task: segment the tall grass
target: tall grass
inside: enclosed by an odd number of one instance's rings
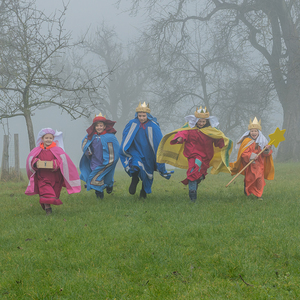
[[[0,183],[0,226],[1,230],[0,245],[0,299],[298,299],[300,295],[299,190],[299,164],[276,164],[275,181],[267,181],[262,201],[243,195],[243,176],[239,177],[236,182],[225,188],[231,178],[228,174],[210,175],[199,185],[197,202],[193,205],[188,198],[188,189],[179,182],[186,177],[184,170],[176,170],[174,176],[168,181],[157,175],[154,180],[153,193],[143,200],[138,197],[141,184],[139,184],[137,194],[133,196],[128,193],[130,178],[122,171],[116,172],[114,192],[110,195],[105,194],[104,200],[98,200],[93,191],[70,195],[64,191],[61,196],[64,205],[53,207],[53,215],[46,217],[38,202],[38,196],[24,196],[26,183]]]

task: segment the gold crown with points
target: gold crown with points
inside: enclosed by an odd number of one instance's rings
[[[95,113],[95,116],[93,120],[93,123],[100,122],[105,122],[106,120],[106,114],[104,117],[101,112],[97,115]]]
[[[142,105],[141,102],[139,102],[139,104],[137,108],[136,107],[136,112],[139,112],[150,113],[150,111],[151,111],[149,107],[149,103],[147,104],[144,102]]]
[[[197,107],[195,112],[194,115],[197,118],[201,118],[205,119],[209,117],[210,116],[209,112],[208,112],[206,107],[203,109],[201,105],[198,110],[198,108]]]
[[[252,123],[251,119],[250,117],[250,122],[248,126],[248,130],[255,129],[259,130],[263,129],[261,127],[261,120],[258,121],[256,117],[255,117]]]
[[[106,115],[103,116],[101,112],[97,115],[95,113],[95,117],[102,117],[106,118]]]

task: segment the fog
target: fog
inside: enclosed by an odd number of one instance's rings
[[[130,17],[129,14],[121,11],[128,9],[123,4],[119,10],[113,5],[114,1],[100,0],[88,0],[84,1],[78,0],[69,0],[68,7],[65,18],[65,29],[72,32],[73,40],[87,32],[88,28],[91,31],[104,22],[108,25],[114,27],[120,39],[125,43],[139,33],[137,27],[141,26],[142,19]],[[81,142],[86,133],[85,131],[90,125],[92,119],[88,120],[83,117],[73,121],[68,114],[54,107],[50,107],[42,110],[36,110],[32,118],[35,137],[42,128],[49,127],[63,132],[65,150],[77,166],[79,162],[82,153],[81,148]],[[8,119],[10,140],[12,143],[14,134],[19,134],[20,152],[20,164],[21,168],[25,168],[26,159],[29,152],[29,147],[28,136],[25,119],[24,117],[16,117]],[[44,11],[47,16],[62,9],[63,2],[58,0],[47,1],[43,0],[36,0],[37,9]],[[3,140],[4,133],[1,127],[0,134],[0,158],[2,162]],[[11,142],[10,149],[10,165],[13,165],[14,154]],[[95,111],[96,115],[100,111]],[[4,124],[8,121],[3,120]]]
[[[161,125],[163,133],[177,128],[184,123],[184,116],[192,113],[197,106],[204,105],[219,118],[221,130],[234,141],[244,133],[251,117],[262,119],[263,132],[266,136],[274,131],[276,127],[287,126],[288,142],[284,143],[285,150],[278,150],[283,160],[292,159],[299,160],[298,139],[292,136],[299,136],[298,128],[300,123],[299,85],[296,81],[298,68],[288,73],[294,53],[287,52],[294,47],[285,45],[290,39],[272,39],[272,31],[267,13],[261,12],[264,16],[259,23],[257,11],[262,8],[249,6],[248,15],[253,17],[252,25],[248,22],[234,22],[234,9],[230,6],[217,10],[207,23],[198,20],[197,15],[207,16],[214,5],[214,1],[205,0],[180,2],[173,0],[159,1],[122,1],[119,9],[113,4],[118,1],[90,0],[85,1],[71,0],[67,3],[64,28],[72,33],[72,40],[76,41],[88,31],[86,42],[76,54],[82,55],[85,69],[83,73],[93,77],[98,72],[113,70],[109,80],[89,94],[94,104],[99,104],[88,120],[83,117],[73,121],[69,115],[53,107],[41,110],[35,110],[32,118],[35,137],[42,127],[51,127],[64,133],[65,150],[77,166],[81,156],[81,141],[85,135],[85,130],[90,126],[93,116],[101,111],[117,122],[118,138],[128,119],[134,117],[134,109],[140,100],[149,103],[153,113]],[[21,168],[25,166],[25,160],[29,152],[29,145],[25,119],[21,117],[15,117],[8,120],[11,139],[15,133],[19,134],[21,148],[20,153]],[[63,2],[56,0],[52,1],[36,0],[37,9],[44,11],[46,15],[60,12],[64,6]],[[130,7],[133,2],[145,5],[136,18],[129,15]],[[72,73],[73,68],[78,69],[73,56],[66,64],[62,77]],[[255,36],[255,44],[249,37],[249,31],[254,25],[260,33]],[[297,13],[291,9],[292,21],[297,28]],[[145,29],[148,39],[135,41]],[[88,92],[83,89],[82,94],[75,99],[84,99]],[[52,77],[46,77],[42,72],[42,78],[52,83]],[[96,33],[96,29],[101,28],[104,23],[107,28]],[[2,149],[3,131],[0,131],[0,144]],[[69,82],[82,82],[74,76]],[[33,57],[38,56],[41,52],[38,47]],[[275,49],[283,49],[281,55],[277,55]],[[59,58],[53,65],[59,69]],[[146,28],[146,22],[151,23],[152,27]],[[279,62],[277,66],[269,62]],[[51,93],[46,90],[45,97]],[[293,30],[288,34],[293,34],[297,31]],[[295,77],[289,76],[295,71]],[[273,1],[265,0],[272,5]],[[109,30],[114,27],[115,33]],[[275,42],[280,44],[273,47]],[[188,16],[189,21],[183,18]],[[146,18],[143,12],[147,12]],[[294,105],[284,105],[290,103]]]

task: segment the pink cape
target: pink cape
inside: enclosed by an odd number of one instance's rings
[[[69,194],[75,193],[79,193],[81,190],[81,183],[78,172],[76,167],[68,155],[59,147],[54,147],[49,149],[57,159],[59,167],[64,179],[64,183],[63,186],[65,186]],[[38,194],[38,187],[35,181],[36,173],[32,166],[32,160],[38,156],[42,149],[39,147],[35,147],[29,154],[26,161],[26,170],[29,181],[27,188],[25,192],[26,195],[33,195]]]

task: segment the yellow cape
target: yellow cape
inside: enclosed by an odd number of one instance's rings
[[[247,138],[245,138],[241,144],[239,149],[237,158],[236,162],[232,163],[230,163],[230,168],[233,176],[234,175],[238,173],[243,169],[242,159],[241,155],[250,145],[247,144],[253,139]],[[264,160],[264,178],[268,180],[273,180],[275,171],[274,170],[274,165],[272,155],[268,156],[266,156]],[[245,175],[245,171],[244,171],[240,174]]]
[[[170,133],[166,134],[162,139],[159,145],[157,152],[157,163],[166,163],[171,165],[177,167],[184,169],[188,169],[188,160],[183,154],[184,148],[184,144],[179,144],[171,145],[170,142],[174,137],[177,132],[187,130],[199,130],[206,135],[214,139],[219,139],[223,138],[224,142],[224,147],[221,149],[217,147],[214,147],[214,156],[210,162],[210,166],[212,166],[211,174],[217,174],[220,172],[230,173],[229,161],[229,157],[232,150],[233,145],[232,141],[228,138],[219,130],[210,126],[202,129],[198,129],[197,127],[191,128],[187,122],[180,128],[175,130]]]

